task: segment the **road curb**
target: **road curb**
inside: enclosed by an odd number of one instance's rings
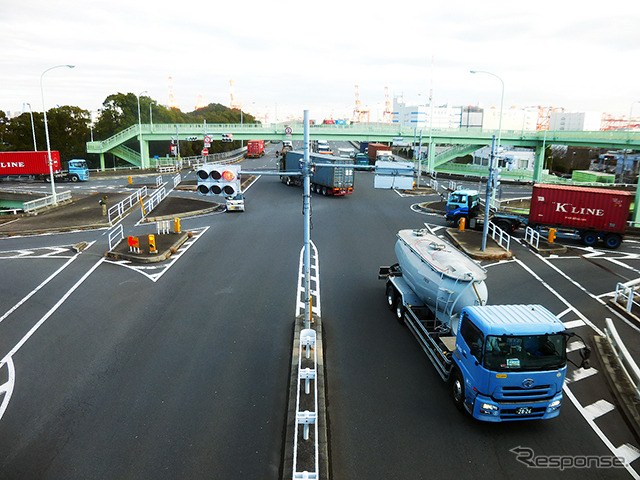
[[[488,253],[475,250],[471,250],[466,248],[463,243],[458,240],[454,234],[458,229],[446,229],[445,233],[447,236],[457,248],[461,250],[468,256],[475,260],[501,260],[513,258],[513,253],[500,246],[497,246],[504,251],[500,253]],[[489,238],[487,240],[493,240]]]
[[[175,218],[181,218],[190,217],[213,212],[216,211],[222,211],[226,209],[226,206],[221,204],[216,204],[216,206],[204,209],[186,212],[178,214],[165,215],[161,216],[153,217],[146,217],[142,221],[142,223],[148,223],[167,220],[172,220]]]
[[[285,439],[283,455],[282,480],[290,480],[293,476],[294,438],[296,423],[296,405],[298,382],[298,358],[300,347],[300,333],[304,326],[304,315],[299,315],[294,322],[294,332],[289,384],[289,389],[285,433]],[[317,365],[316,380],[318,392],[318,410],[317,414],[319,454],[319,478],[329,480],[328,424],[327,420],[325,374],[323,340],[322,318],[314,314],[312,327],[316,332],[316,345]],[[298,442],[303,448],[298,449],[297,458],[298,471],[305,471],[304,465],[313,465],[315,454],[311,435],[309,440],[305,441],[302,436],[302,429],[299,429]],[[304,385],[301,385],[301,397],[304,396]],[[312,471],[313,467],[305,469]]]
[[[184,244],[189,237],[189,232],[183,232],[181,235],[171,247],[153,256],[143,256],[143,254],[139,254],[124,252],[117,252],[114,250],[107,251],[105,254],[106,257],[116,259],[121,259],[143,264],[160,262],[170,258],[172,249],[178,249],[183,244]],[[124,238],[121,242],[125,242]]]
[[[633,432],[637,440],[640,441],[640,403],[637,398],[635,389],[618,363],[616,355],[604,336],[594,336],[593,338],[599,358],[604,368],[605,377],[608,384],[609,388],[613,393],[627,423]]]

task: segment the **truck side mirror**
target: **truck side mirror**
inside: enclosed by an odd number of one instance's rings
[[[585,369],[590,368],[590,361],[591,349],[587,346],[586,346],[580,350],[580,354],[582,359],[580,366]]]

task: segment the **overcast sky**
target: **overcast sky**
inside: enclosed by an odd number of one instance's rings
[[[505,85],[505,108],[543,105],[566,108],[570,111],[599,111],[615,114],[640,116],[640,82],[640,0],[598,2],[568,0],[508,1],[366,1],[339,0],[265,2],[252,0],[167,2],[142,0],[78,1],[0,0],[0,111],[20,112],[27,101],[35,111],[42,111],[40,76],[45,69],[60,64],[74,64],[74,69],[62,68],[49,71],[43,79],[46,106],[74,105],[94,112],[111,93],[144,92],[163,105],[168,103],[170,76],[175,97],[182,111],[193,111],[200,94],[206,103],[230,104],[229,80],[233,78],[235,95],[245,111],[281,120],[309,108],[311,118],[351,118],[355,102],[355,85],[359,85],[361,103],[370,109],[372,122],[384,109],[384,88],[388,85],[391,97],[402,95],[407,103],[426,103],[432,87],[434,104],[500,106],[500,80],[484,74],[470,75],[470,69],[489,71],[501,77]]]

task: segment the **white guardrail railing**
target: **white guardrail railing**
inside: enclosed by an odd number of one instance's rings
[[[164,199],[167,195],[165,187],[161,187],[155,191],[147,200],[143,202],[142,218],[144,218]]]
[[[123,215],[126,211],[133,207],[134,203],[139,202],[141,198],[147,197],[147,187],[145,186],[133,193],[128,197],[117,204],[112,206],[108,210],[108,217],[109,223]]]
[[[530,227],[526,227],[525,232],[525,241],[536,248],[536,249],[539,247],[540,233],[532,228]]]
[[[108,237],[109,251],[111,251],[118,242],[124,238],[123,231],[123,227],[121,222],[118,225],[109,231]]]
[[[619,298],[623,300],[627,312],[631,312],[633,305],[640,306],[640,303],[635,299],[638,294],[637,288],[640,284],[640,279],[636,279],[628,282],[622,283],[617,283],[615,292],[614,303],[618,303]]]
[[[173,188],[176,188],[181,182],[182,178],[180,173],[178,172],[173,178]]]
[[[507,250],[511,249],[510,248],[510,244],[511,236],[503,230],[496,226],[493,222],[489,221],[488,228],[488,232],[491,237],[500,245]]]
[[[606,317],[606,322],[605,333],[607,340],[611,346],[622,370],[634,387],[637,397],[640,398],[640,370],[623,343],[611,319]]]
[[[53,196],[47,196],[38,199],[26,202],[23,204],[23,208],[24,212],[29,212],[37,210],[54,204]],[[56,193],[56,200],[58,203],[63,201],[72,200],[71,191]]]

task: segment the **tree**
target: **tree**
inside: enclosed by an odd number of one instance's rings
[[[31,124],[31,115],[26,112],[16,117],[12,118],[7,128],[7,140],[13,150],[18,151],[28,151],[34,149],[33,138],[33,132]],[[46,150],[46,142],[45,138],[43,114],[38,112],[33,113],[34,128],[36,136],[36,145],[39,150]]]
[[[50,109],[47,114],[51,147],[52,150],[58,150],[62,159],[66,160],[74,158],[86,158],[86,143],[90,137],[89,127],[90,119],[90,113],[78,107],[66,106]]]
[[[4,111],[0,110],[0,151],[7,151],[7,146],[5,138],[7,127],[9,120]]]

